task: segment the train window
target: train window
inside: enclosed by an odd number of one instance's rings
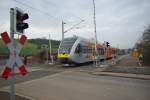
[[[88,47],[86,46],[82,46],[83,52],[84,53],[88,53]]]
[[[82,46],[83,53],[86,53],[86,47],[84,46]]]
[[[78,45],[75,50],[75,53],[81,53],[82,52],[81,45],[82,44],[78,44]]]
[[[102,47],[102,53],[100,54],[104,55],[104,49]]]
[[[88,53],[90,53],[90,48],[88,48]]]
[[[70,48],[60,48],[59,51],[59,53],[69,53],[70,52]]]
[[[100,48],[97,48],[98,54],[101,54],[101,52]]]
[[[104,49],[102,48],[98,48],[98,52],[100,55],[104,55]]]
[[[92,53],[92,48],[90,48],[90,53]]]
[[[77,39],[78,38],[72,37],[74,38],[67,38],[63,40],[60,46],[59,51],[61,53],[70,53],[70,51],[73,45]]]

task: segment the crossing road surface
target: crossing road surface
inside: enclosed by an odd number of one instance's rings
[[[131,54],[127,54],[129,55],[124,55],[123,57],[119,62],[119,64],[118,62],[116,66],[131,66],[129,67],[134,66],[138,66],[136,67],[140,66],[138,64],[138,59],[131,56]]]
[[[128,73],[139,74],[150,75],[150,66],[139,66],[138,61],[138,59],[131,56],[131,54],[127,54],[129,55],[125,55],[121,58],[123,59],[120,59],[118,63],[112,67],[106,69],[108,70],[105,70],[109,72],[112,71],[110,72]]]
[[[100,76],[92,75],[85,73],[69,71],[65,71],[65,72],[47,76],[42,78],[29,81],[22,83],[20,83],[16,85],[16,89],[17,93],[21,94],[34,99],[37,100],[149,100],[150,96],[149,94],[150,92],[150,81],[148,80],[144,80],[132,79],[116,77],[106,76]],[[6,87],[2,89],[8,89],[10,88]]]

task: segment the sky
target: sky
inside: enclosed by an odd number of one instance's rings
[[[65,34],[65,38],[70,37],[74,35],[80,36],[89,39],[94,37],[93,12],[93,1],[91,0],[0,0],[0,32],[7,31],[8,33],[10,28],[9,22],[10,24],[10,8],[12,8],[16,7],[20,8],[25,12],[29,14],[29,19],[25,21],[29,24],[29,28],[25,30],[25,35],[29,38],[49,38],[49,33],[51,37],[51,38],[57,40],[61,40],[62,26],[62,20],[67,24],[64,24],[64,30],[67,30],[73,26],[79,23],[81,23],[75,27],[71,30],[66,33]],[[124,48],[132,48],[139,40],[142,35],[142,33],[146,27],[150,24],[150,15],[149,11],[150,7],[150,0],[95,0],[96,14],[96,20],[97,38],[100,43],[102,43],[105,41],[109,41],[110,45],[115,47]],[[85,20],[82,22],[80,21]]]

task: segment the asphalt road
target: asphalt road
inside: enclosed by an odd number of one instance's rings
[[[20,74],[16,75],[15,76],[15,84],[21,83],[24,82],[33,80],[41,78],[46,76],[51,75],[62,72],[68,70],[73,70],[77,69],[77,70],[81,69],[88,68],[89,71],[89,67],[85,66],[81,67],[83,68],[75,66],[72,67],[68,66],[70,67],[66,66],[63,66],[58,64],[54,65],[44,64],[37,64],[35,65],[27,65],[32,67],[30,68],[37,68],[35,67],[39,66],[43,69],[40,70],[27,73],[25,76],[21,76]],[[9,78],[6,80],[0,77],[0,88],[7,86],[9,86],[11,81],[11,79]],[[4,69],[2,67],[1,67],[1,69]],[[1,72],[2,70],[0,70],[0,71]]]
[[[146,80],[132,79],[119,77],[103,76],[92,75],[87,73],[89,71],[95,69],[92,65],[88,66],[87,65],[83,66],[75,67],[77,66],[70,67],[58,65],[39,65],[45,68],[44,69],[28,73],[27,75],[23,77],[19,75],[15,76],[16,82],[16,92],[18,93],[34,99],[37,100],[148,100],[150,97],[149,92],[150,94],[150,80]],[[9,92],[9,87],[7,87],[10,83],[10,79],[6,80],[0,78],[0,90],[8,90]],[[126,58],[129,58],[133,60],[130,56],[127,56],[119,63],[124,64],[126,64],[123,60],[126,59],[126,61],[130,61]],[[79,71],[84,69],[84,72]],[[33,66],[31,67],[35,67],[37,66]]]
[[[50,75],[55,74],[61,71],[53,71],[47,70],[49,71],[43,70],[38,70],[40,71],[36,71],[28,73],[24,76],[18,75],[15,76],[15,82],[16,84],[19,83],[32,80],[37,79]],[[11,80],[9,77],[7,80],[0,78],[0,88],[7,86],[9,86],[11,81]]]
[[[92,75],[85,73],[69,71],[65,71],[65,72],[60,73],[41,78],[26,82],[22,83],[16,85],[16,92],[20,94],[22,94],[28,97],[32,98],[36,100],[149,100],[150,96],[149,94],[150,92],[150,81],[146,80],[131,79],[125,78],[106,76],[98,76]]]
[[[46,76],[51,75],[62,72],[68,70],[74,70],[79,68],[80,69],[80,67],[72,66],[74,67],[63,66],[59,64],[54,65],[44,64],[38,64],[34,65],[27,65],[31,67],[31,68],[35,68],[41,66],[39,67],[43,69],[40,70],[27,73],[25,76],[17,75],[15,75],[15,82],[16,84],[19,83],[32,80],[41,78]],[[11,81],[11,80],[9,77],[7,80],[0,78],[0,88],[7,86],[9,86]],[[0,69],[0,73],[2,72],[3,66],[1,66]],[[83,66],[81,69],[85,68],[89,68],[87,66]]]

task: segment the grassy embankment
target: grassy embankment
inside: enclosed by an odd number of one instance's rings
[[[42,46],[42,42],[40,43],[36,43],[36,39],[35,38],[33,43],[32,41],[34,40],[30,40],[25,44],[20,53],[20,56],[30,56],[38,54],[41,50],[42,52],[41,44]],[[1,38],[0,41],[0,55],[9,55],[9,51],[7,47],[2,40]],[[54,45],[52,41],[52,46],[55,45],[55,47],[52,48],[52,52],[55,53],[53,52],[57,52],[58,44],[56,47],[55,43],[56,42],[57,41],[54,41]],[[14,43],[16,43],[17,40],[16,39]],[[38,39],[37,42],[39,42]]]

